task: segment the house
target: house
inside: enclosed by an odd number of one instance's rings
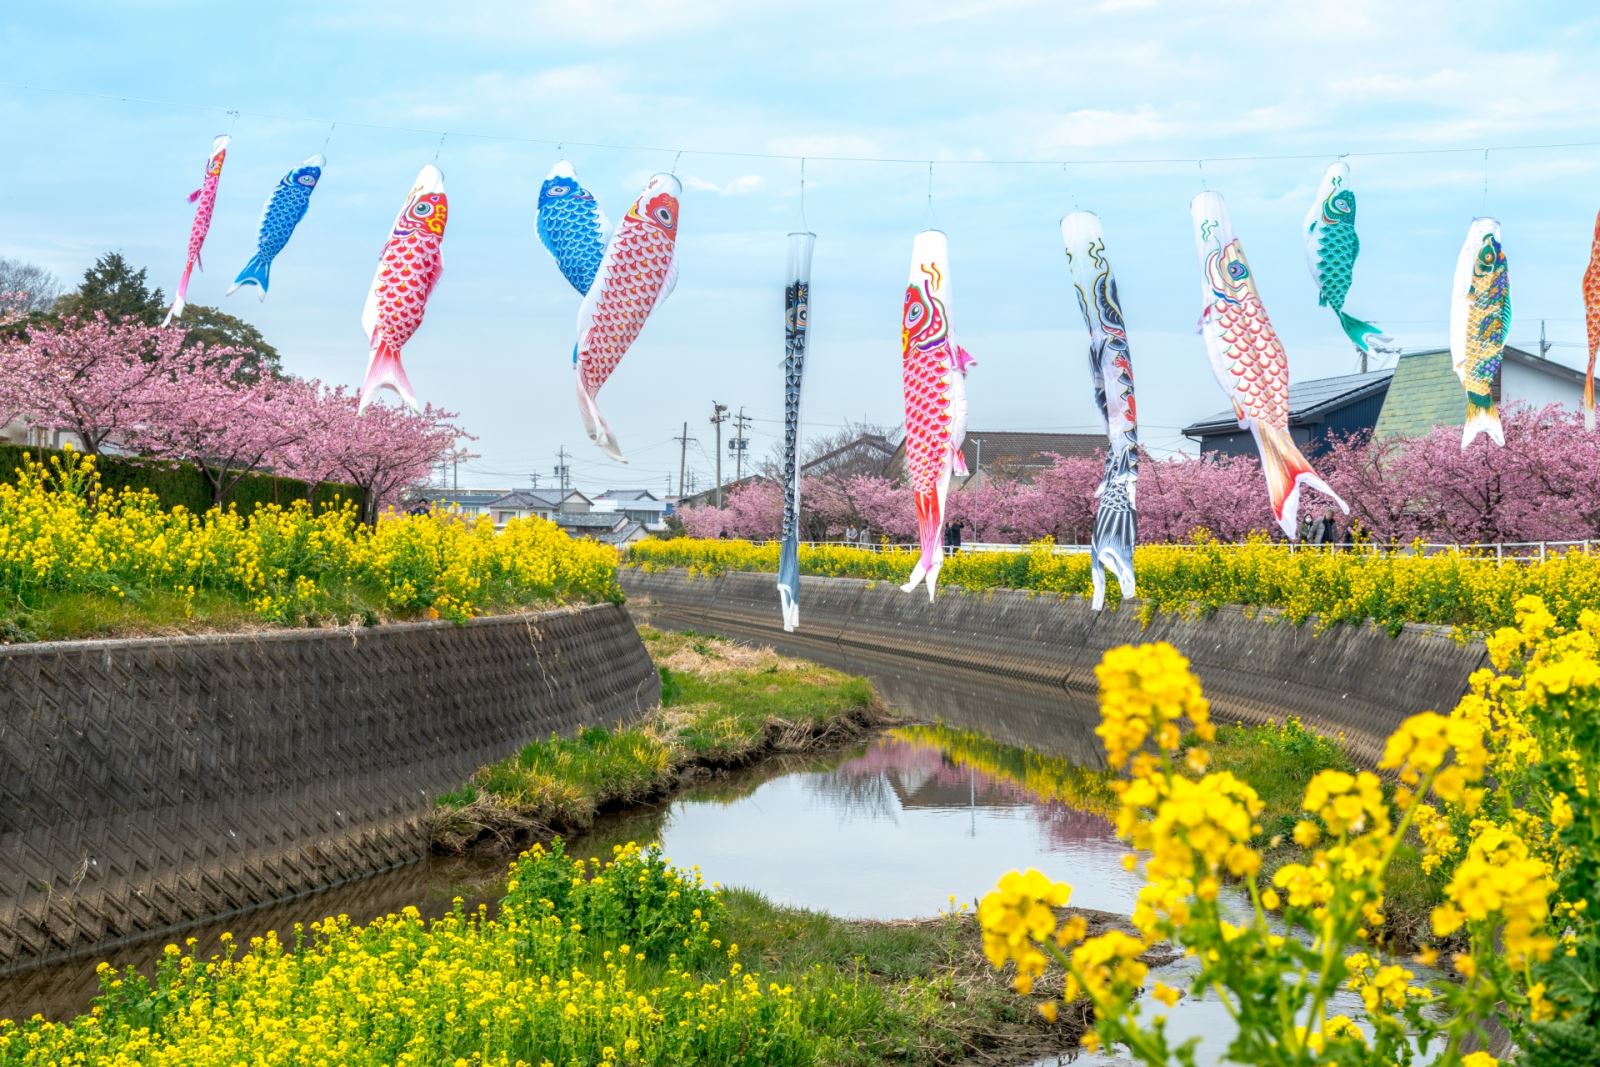
[[[671,512],[671,505],[644,489],[622,490],[608,489],[593,498],[593,510],[597,512],[613,512],[620,513],[650,529],[664,528],[666,515]]]
[[[426,501],[430,506],[444,509],[457,508],[462,515],[470,518],[489,513],[489,506],[509,493],[506,489],[488,489],[419,487],[410,491],[409,498],[414,501]]]
[[[1094,457],[1106,449],[1106,437],[1102,434],[1036,433],[1029,432],[968,430],[961,450],[970,475],[959,483],[959,487],[980,487],[989,476],[1000,476],[1030,483],[1038,472],[1051,466],[1056,456],[1086,458]],[[885,473],[892,478],[904,477],[904,445],[903,441],[886,464]]]
[[[679,508],[699,508],[716,506],[718,489],[714,488],[680,498],[675,505]],[[727,497],[737,488],[765,481],[772,481],[764,475],[756,474],[726,484],[721,487],[722,501],[726,504]]]
[[[1462,384],[1453,371],[1449,349],[1431,349],[1401,354],[1394,369],[1394,380],[1374,430],[1374,437],[1419,436],[1438,426],[1461,426],[1465,424],[1466,402]],[[1507,344],[1499,373],[1491,388],[1498,404],[1522,403],[1534,407],[1556,404],[1576,411],[1581,403],[1584,375],[1577,370]]]
[[[642,523],[615,512],[558,513],[553,520],[571,537],[583,537],[609,544],[621,545],[644,539],[649,536]]]
[[[801,465],[801,477],[812,477],[826,475],[839,475],[846,478],[861,474],[882,475],[887,465],[897,452],[896,445],[885,435],[874,433],[863,433]]]
[[[1371,431],[1377,423],[1397,371],[1388,369],[1299,382],[1290,385],[1288,426],[1294,442],[1303,454],[1313,459],[1327,451],[1333,438],[1361,431]],[[1199,444],[1202,454],[1257,456],[1257,447],[1250,430],[1242,429],[1235,413],[1231,408],[1199,420],[1183,428],[1182,433]]]
[[[506,522],[515,519],[534,517],[554,519],[558,512],[559,502],[543,494],[530,490],[515,490],[504,494],[488,503],[483,512],[491,515],[497,529],[503,528]]]

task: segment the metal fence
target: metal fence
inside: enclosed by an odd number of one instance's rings
[[[1278,542],[1290,551],[1346,551],[1379,556],[1431,556],[1455,554],[1467,559],[1501,561],[1507,560],[1533,562],[1571,553],[1588,555],[1600,548],[1600,542],[1583,540],[1460,544],[1448,543],[1429,543],[1394,545],[1366,543],[1322,545],[1288,542]],[[960,551],[970,553],[1047,551],[1056,555],[1087,555],[1092,547],[1085,544],[1023,544],[988,542],[963,542]],[[799,544],[809,547],[848,547],[872,552],[900,551],[916,547],[909,543],[851,542],[841,541],[804,541]],[[1163,547],[1182,549],[1247,547],[1238,543],[1218,545],[1214,542],[1201,545],[1186,543],[1163,543]],[[763,546],[777,545],[777,540],[751,542]]]

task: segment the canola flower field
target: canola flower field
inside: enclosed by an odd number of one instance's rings
[[[1538,562],[1497,561],[1455,553],[1439,555],[1382,555],[1354,552],[1291,551],[1285,546],[1257,539],[1243,544],[1203,543],[1195,546],[1147,545],[1136,548],[1135,561],[1141,612],[1204,613],[1226,605],[1278,609],[1297,624],[1315,616],[1320,626],[1373,622],[1394,631],[1409,622],[1443,625],[1479,634],[1515,624],[1515,605],[1522,596],[1538,596],[1557,620],[1571,627],[1585,607],[1600,607],[1600,558],[1575,551]],[[1035,550],[1011,553],[960,553],[946,559],[939,583],[974,590],[1005,588],[1087,597],[1092,587],[1088,555],[1056,555],[1044,543]],[[645,568],[685,568],[702,573],[777,570],[778,545],[726,540],[680,538],[641,542],[630,547],[626,563]],[[800,547],[800,567],[804,573],[904,583],[917,558],[914,549],[878,551],[828,545]],[[1115,607],[1121,597],[1113,579],[1107,592],[1107,605]]]
[[[1115,930],[1089,937],[1081,919],[1060,915],[1073,890],[1035,870],[1010,872],[980,903],[978,914],[991,964],[1011,972],[1017,992],[1028,996],[1046,974],[1061,974],[1062,988],[1036,1003],[1052,1019],[1066,1002],[1090,1001],[1097,1021],[1084,1046],[1115,1043],[1148,1067],[1184,1062],[1193,1045],[1171,1040],[1162,1025],[1165,1010],[1187,994],[1217,998],[1239,1025],[1227,1054],[1236,1063],[1373,1065],[1422,1063],[1415,1046],[1426,1045],[1434,1067],[1493,1067],[1499,1060],[1475,1044],[1503,1027],[1527,1067],[1592,1065],[1600,1039],[1600,773],[1600,612],[1585,609],[1574,626],[1564,626],[1539,598],[1526,595],[1514,604],[1515,625],[1497,629],[1486,641],[1493,666],[1474,673],[1470,690],[1450,713],[1425,712],[1406,719],[1390,738],[1378,767],[1396,776],[1390,784],[1368,770],[1322,769],[1306,784],[1291,837],[1307,854],[1266,874],[1260,842],[1265,805],[1253,784],[1211,764],[1207,747],[1216,735],[1199,681],[1170,644],[1127,646],[1108,652],[1097,670],[1101,691],[1101,737],[1117,779],[1117,827],[1145,881],[1131,916],[1138,934]],[[1424,846],[1423,866],[1444,888],[1430,921],[1438,947],[1423,946],[1416,962],[1447,967],[1457,980],[1428,987],[1404,963],[1386,957],[1381,933],[1394,857],[1413,833]],[[1153,982],[1140,955],[1159,942],[1178,945],[1202,963],[1186,989]],[[1330,995],[1342,985],[1361,996],[1360,1017],[1330,1013]],[[1227,881],[1243,885],[1251,907],[1240,917],[1218,900]]]
[[[0,629],[8,640],[258,624],[307,625],[431,617],[462,621],[483,613],[580,602],[620,601],[614,548],[570,539],[553,524],[538,519],[514,520],[498,535],[487,518],[470,523],[450,514],[383,516],[375,526],[362,525],[351,508],[315,512],[305,503],[261,506],[249,514],[214,508],[200,515],[183,508],[165,509],[150,492],[101,489],[90,455],[42,466],[31,462],[0,490]]]

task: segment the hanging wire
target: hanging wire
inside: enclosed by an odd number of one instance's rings
[[[1353,150],[1342,153],[1341,158],[1419,156],[1474,154],[1486,151],[1513,152],[1600,148],[1600,140],[1522,144],[1470,145],[1453,147]],[[1033,166],[1058,167],[1064,163],[1076,166],[1176,166],[1204,162],[1193,157],[1149,157],[1052,159],[984,158],[976,152],[972,158],[946,159],[949,164],[984,166]],[[156,98],[32,85],[0,79],[0,87],[32,92],[97,99],[189,111],[244,115],[242,110]],[[669,146],[603,142],[570,142],[576,147],[616,151],[665,153],[691,151],[702,156],[796,161],[801,157],[795,154],[707,148],[681,149]],[[1332,152],[1324,150],[1298,153],[1256,153],[1208,157],[1213,162],[1239,162],[1325,160]],[[553,146],[565,143],[556,139],[487,132],[455,130],[455,136],[483,140]],[[926,162],[918,158],[833,155],[807,157],[827,162],[906,165]],[[347,127],[408,133],[435,134],[438,130],[378,123],[336,120]],[[251,117],[276,121],[322,124],[335,120],[312,116],[250,111]]]
[[[330,126],[321,149],[321,153],[325,155],[333,134],[337,126],[337,122],[332,122]]]
[[[228,134],[231,138],[240,115],[240,111],[236,109],[232,109],[225,112],[231,117]]]
[[[932,229],[933,213],[933,193],[934,171],[934,162],[930,160],[928,165],[927,199],[925,229]]]
[[[1066,180],[1069,197],[1071,198],[1073,210],[1076,211],[1080,210],[1080,206],[1076,192],[1075,185],[1072,181]],[[1062,171],[1064,179],[1068,179],[1070,169],[1069,164],[1062,163]]]
[[[1491,149],[1485,148],[1483,154],[1484,167],[1482,201],[1482,215],[1488,216],[1490,153]]]
[[[803,231],[809,232],[809,227],[806,216],[805,203],[806,181],[805,171],[806,161],[805,157],[801,157],[799,165],[799,204]]]
[[[439,160],[448,132],[443,132],[440,136],[433,159],[435,163]]]
[[[1204,158],[1195,160],[1199,172],[1199,176],[1203,191],[1208,191],[1208,186],[1204,166]]]
[[[673,176],[676,176],[679,163],[684,153],[684,150],[678,150],[673,163],[671,172]]]

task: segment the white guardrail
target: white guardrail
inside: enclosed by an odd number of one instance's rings
[[[1430,543],[1390,546],[1367,543],[1326,546],[1280,542],[1293,551],[1350,551],[1375,555],[1435,555],[1458,554],[1470,559],[1536,561],[1573,552],[1588,555],[1600,549],[1600,540],[1462,544]],[[799,543],[809,547],[849,547],[867,551],[897,551],[915,547],[912,543],[847,542],[841,541],[805,541]],[[959,547],[962,552],[1023,552],[1042,550],[1041,545],[983,542],[965,542]],[[1081,544],[1058,544],[1049,547],[1051,554],[1064,555],[1088,554],[1092,546]],[[1212,543],[1205,545],[1182,543],[1163,543],[1165,547],[1188,549],[1207,547],[1242,547],[1244,546]],[[760,545],[773,545],[779,542],[769,540],[751,542]]]

